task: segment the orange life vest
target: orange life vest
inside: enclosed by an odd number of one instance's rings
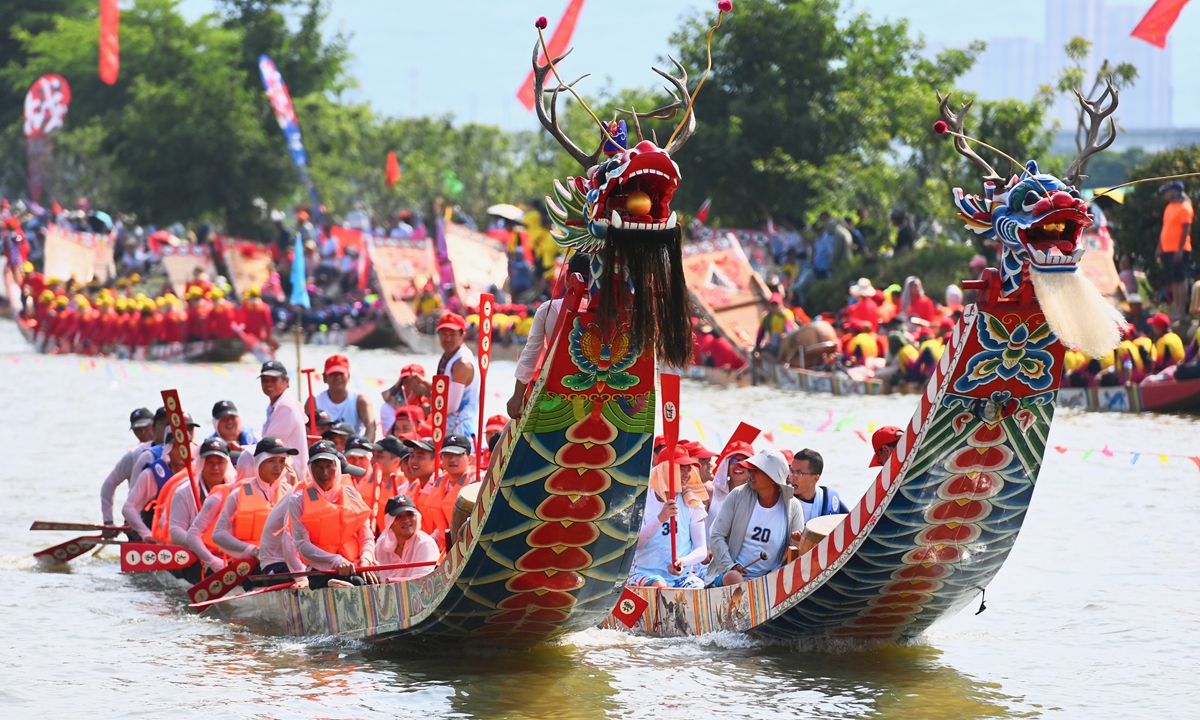
[[[171,508],[171,499],[175,490],[179,487],[180,483],[189,480],[186,469],[176,473],[164,483],[155,499],[148,504],[145,510],[153,510],[153,517],[150,527],[154,540],[163,543],[171,543],[169,532]]]
[[[229,559],[228,554],[213,541],[213,536],[219,515],[219,511],[212,518],[208,526],[202,533],[202,540],[207,549],[219,558]],[[214,490],[209,493],[209,497],[218,497],[218,505],[223,505],[225,500],[229,494],[236,486],[232,484],[226,483],[219,486]],[[199,509],[197,516],[199,518]]]
[[[358,562],[361,551],[357,535],[372,512],[350,482],[342,482],[340,502],[335,504],[328,501],[313,482],[309,482],[301,492],[301,521],[308,533],[311,543],[326,552],[340,555],[351,562]]]
[[[274,485],[274,498],[269,500],[256,493],[251,481],[247,481],[237,485],[234,497],[235,508],[231,519],[232,533],[237,539],[248,544],[259,545],[266,520],[272,510],[282,497],[286,495],[290,488],[280,479]]]

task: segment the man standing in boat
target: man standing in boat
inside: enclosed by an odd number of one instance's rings
[[[316,396],[316,404],[319,409],[325,410],[335,422],[344,422],[350,425],[354,432],[370,441],[374,441],[376,427],[371,404],[366,396],[359,393],[352,394],[347,391],[350,377],[349,360],[344,354],[334,354],[326,360],[322,378],[328,389]]]
[[[465,435],[473,438],[477,429],[479,406],[479,375],[476,371],[474,356],[465,343],[466,322],[463,317],[455,313],[445,313],[437,324],[437,332],[443,352],[436,374],[450,376],[451,381],[448,393],[448,413],[446,435]]]
[[[306,426],[307,416],[299,402],[288,394],[290,382],[285,365],[276,360],[263,363],[259,377],[262,391],[270,400],[262,433],[263,437],[277,437],[288,447],[296,448],[299,452],[296,458],[295,474],[299,480],[303,480],[308,461],[308,442]],[[246,479],[254,474],[254,455],[244,452],[238,462],[238,476]]]
[[[751,473],[749,482],[731,490],[712,525],[709,541],[712,557],[707,570],[707,581],[710,586],[729,586],[762,576],[782,565],[789,539],[799,539],[804,523],[803,511],[787,481],[789,470],[787,461],[779,451],[762,450],[741,464]]]
[[[791,461],[788,481],[803,509],[805,523],[819,516],[847,513],[848,509],[836,491],[824,486],[818,486],[824,465],[823,458],[817,451],[805,448],[795,454]]]

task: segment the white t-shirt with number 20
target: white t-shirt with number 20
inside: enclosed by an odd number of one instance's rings
[[[747,535],[741,547],[735,562],[748,570],[743,577],[747,579],[760,577],[782,564],[787,542],[787,511],[786,504],[781,497],[772,508],[767,508],[756,502],[753,513],[747,528]],[[763,552],[767,552],[767,559],[755,562]]]

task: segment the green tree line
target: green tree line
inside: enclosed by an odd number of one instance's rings
[[[121,14],[121,79],[111,88],[97,79],[98,31],[95,3],[72,0],[0,0],[0,16],[12,37],[0,53],[0,188],[10,195],[23,191],[25,173],[19,110],[25,90],[41,73],[62,73],[72,85],[73,100],[64,128],[56,134],[56,155],[46,188],[61,202],[86,194],[96,205],[137,214],[141,222],[212,220],[228,232],[247,235],[264,230],[261,205],[284,207],[305,199],[261,85],[256,60],[263,52],[274,58],[292,94],[318,189],[333,215],[344,214],[359,200],[381,217],[402,208],[422,208],[439,195],[478,218],[489,203],[526,201],[546,194],[553,178],[581,172],[545,131],[510,132],[489,125],[456,123],[452,117],[394,118],[342,97],[353,84],[346,36],[322,34],[326,0],[223,0],[217,13],[189,22],[179,14],[177,0],[134,0]],[[979,191],[978,173],[930,128],[939,115],[934,91],[952,92],[956,103],[970,98],[954,86],[984,48],[981,43],[931,56],[905,21],[876,20],[839,0],[740,0],[712,42],[712,73],[695,104],[700,129],[676,158],[684,175],[677,209],[690,212],[709,196],[717,223],[746,226],[786,215],[802,221],[825,209],[840,214],[873,207],[876,219],[899,207],[942,231],[964,237],[949,204],[951,187]],[[967,131],[1021,159],[1045,156],[1050,138],[1045,101],[976,101]],[[704,40],[715,13],[692,10],[671,36],[672,53],[687,67],[693,90],[708,63]],[[601,118],[615,117],[617,108],[645,111],[669,101],[648,67],[646,88],[592,88],[587,101]],[[593,147],[600,133],[574,100],[565,99],[563,125],[581,147]],[[384,180],[385,157],[391,150],[400,158],[403,178],[392,188]],[[642,131],[664,143],[674,124],[642,122]],[[572,78],[597,68],[572,68],[567,60],[563,72]],[[1008,162],[980,150],[1003,173]]]

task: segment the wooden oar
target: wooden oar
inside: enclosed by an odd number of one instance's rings
[[[105,525],[82,523],[53,522],[49,521],[34,521],[29,529],[32,531],[77,531],[81,532],[96,531],[102,531],[125,532],[130,529],[126,526]]]
[[[270,579],[295,578],[307,577],[317,575],[339,575],[336,570],[311,570],[301,572],[255,575],[246,578],[251,581],[260,581]],[[355,566],[353,574],[386,570],[404,569],[437,565],[439,561],[426,561],[428,562],[367,566]]]
[[[249,577],[255,566],[255,561],[251,558],[230,560],[222,569],[198,582],[188,590],[189,598],[194,602],[202,602],[222,597]]]
[[[677,492],[675,477],[676,467],[673,460],[678,439],[679,417],[680,376],[676,374],[660,373],[660,383],[662,398],[662,416],[666,446],[664,451],[667,457],[669,486],[669,493],[668,501],[674,500]],[[673,567],[677,560],[677,525],[675,516],[670,516],[669,521],[671,561]]]
[[[289,582],[250,591],[236,595],[217,598],[199,602],[190,603],[189,606],[197,609],[202,612],[209,607],[216,604],[246,597],[289,588],[295,585],[296,581],[289,581]]]
[[[120,544],[124,542],[115,539],[105,538],[101,536],[82,536],[37,552],[33,556],[40,561],[48,561],[59,564],[64,564],[75,558],[88,552],[98,545],[113,544]]]

